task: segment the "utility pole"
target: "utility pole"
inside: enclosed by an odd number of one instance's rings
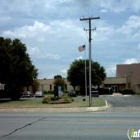
[[[91,29],[92,31],[91,26],[91,20],[100,19],[100,17],[90,17],[88,18],[81,18],[80,21],[82,21],[86,20],[87,21],[88,19],[89,23],[89,107],[92,107],[92,103],[91,90],[91,39],[92,41],[91,34]]]

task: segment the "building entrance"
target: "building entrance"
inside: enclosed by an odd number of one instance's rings
[[[113,88],[113,93],[114,93],[118,92],[118,85],[111,85],[112,90]]]

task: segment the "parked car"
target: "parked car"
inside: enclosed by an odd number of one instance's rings
[[[91,89],[91,96],[98,97],[99,97],[99,93],[98,89],[92,88]]]
[[[22,97],[32,97],[32,93],[29,91],[24,91],[22,95]]]
[[[78,96],[77,95],[75,90],[71,90],[69,93],[69,96],[74,97]]]
[[[35,97],[44,97],[44,93],[42,91],[38,91],[35,93]]]

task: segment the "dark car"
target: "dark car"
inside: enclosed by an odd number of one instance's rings
[[[91,95],[95,97],[99,97],[99,93],[98,89],[92,88],[91,89]]]
[[[31,92],[29,91],[24,91],[22,95],[22,97],[32,97],[33,96]]]
[[[69,92],[69,96],[74,97],[78,96],[76,95],[76,91],[75,90],[72,90]]]

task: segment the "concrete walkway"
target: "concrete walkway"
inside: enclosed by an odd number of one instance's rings
[[[113,96],[125,96],[123,94],[119,93],[113,93]]]
[[[20,108],[4,109],[0,109],[0,112],[7,113],[17,113],[15,112],[19,113],[23,113],[21,112],[28,113],[46,113],[44,112],[48,113],[52,113],[63,112],[91,112],[96,111],[94,112],[99,111],[103,111],[105,110],[109,107],[106,100],[106,106],[98,107],[83,107],[67,108]]]

